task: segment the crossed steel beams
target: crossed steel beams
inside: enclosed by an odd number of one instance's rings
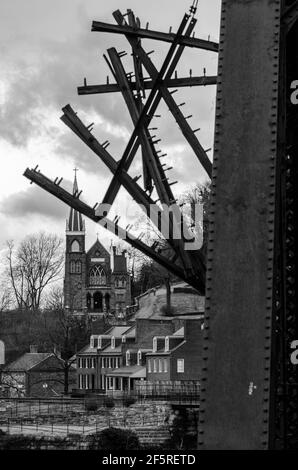
[[[24,176],[48,192],[52,194],[60,200],[95,222],[99,224],[106,229],[117,235],[126,241],[132,246],[140,251],[183,280],[191,285],[196,289],[204,293],[205,278],[204,277],[203,272],[192,276],[186,275],[185,270],[158,252],[153,248],[147,245],[126,230],[121,227],[115,222],[106,217],[102,218],[96,215],[95,207],[92,208],[82,201],[80,200],[78,195],[76,196],[70,193],[56,183],[52,181],[40,172],[35,169],[31,169],[27,168],[24,173]]]
[[[118,180],[128,192],[135,200],[139,204],[146,210],[146,215],[150,215],[150,209],[154,208],[155,203],[147,193],[138,185],[137,181],[128,174],[124,168],[119,173],[118,169],[119,165],[112,156],[98,141],[87,127],[83,123],[71,107],[72,106],[68,105],[63,108],[64,113],[61,119],[78,136],[105,164],[114,175],[118,171]],[[183,250],[183,240],[177,240],[169,238],[168,242],[176,252],[177,250],[185,270],[193,270],[193,259],[200,263],[202,271],[204,271],[204,267],[201,255],[198,255],[200,259],[195,259],[198,257]],[[103,204],[108,204],[108,202],[104,200]],[[181,221],[177,221],[176,223],[181,223]]]
[[[194,47],[201,47],[191,37],[196,21],[193,16],[185,15],[176,34],[171,36],[171,46],[159,73],[141,45],[141,38],[129,32],[139,30],[140,22],[134,16],[131,10],[128,10],[128,25],[120,11],[113,12],[118,25],[126,27],[119,32],[125,34],[132,48],[135,73],[135,81],[132,87],[131,77],[126,74],[120,59],[124,53],[118,54],[114,48],[108,50],[109,58],[104,56],[116,81],[116,86],[123,96],[135,127],[121,159],[117,162],[106,149],[106,143],[100,144],[91,132],[92,124],[86,127],[69,105],[63,108],[62,121],[88,145],[110,170],[114,176],[103,200],[105,215],[100,217],[96,211],[80,201],[77,195],[71,195],[37,171],[27,169],[24,175],[69,205],[115,233],[125,235],[126,241],[196,288],[203,293],[205,284],[205,265],[200,250],[190,252],[184,249],[184,242],[191,239],[191,232],[185,230],[185,223],[181,213],[172,212],[170,220],[170,233],[167,241],[172,251],[171,260],[155,252],[155,245],[149,247],[118,226],[118,221],[111,222],[107,217],[109,209],[122,185],[149,216],[151,207],[155,207],[158,200],[170,207],[175,201],[171,186],[165,174],[166,170],[160,161],[159,151],[155,150],[155,136],[151,136],[148,127],[162,98],[163,98],[208,175],[211,176],[211,163],[205,151],[200,144],[189,124],[167,88],[168,84],[179,80],[171,78],[189,38]],[[137,183],[139,177],[133,178],[127,173],[140,145],[142,150],[145,191]],[[204,77],[185,78],[186,81],[203,85],[216,83],[216,77]],[[174,227],[182,226],[183,239],[174,239]],[[78,89],[81,94],[91,93],[90,87],[85,86]],[[150,196],[155,186],[159,199],[154,202]],[[151,89],[147,102],[141,101],[145,96],[145,89]],[[150,82],[143,78],[143,66],[149,75]],[[208,43],[203,48],[209,50],[216,50]],[[156,210],[160,212],[162,219],[164,215],[162,210],[156,206]],[[179,86],[184,85],[180,79]]]

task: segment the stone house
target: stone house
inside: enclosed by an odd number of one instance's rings
[[[31,347],[30,352],[24,354],[16,360],[5,366],[1,372],[1,387],[6,390],[8,397],[53,397],[62,395],[64,392],[64,382],[65,378],[63,364],[60,358],[55,353],[38,353],[35,348]],[[75,386],[76,380],[76,373],[75,366],[71,366],[68,376],[68,382],[70,391]]]

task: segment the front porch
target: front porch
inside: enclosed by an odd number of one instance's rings
[[[135,365],[133,366],[128,366],[112,370],[112,371],[106,374],[106,391],[108,395],[122,395],[128,393],[135,390],[136,382],[144,381],[146,377],[146,367],[142,366]]]

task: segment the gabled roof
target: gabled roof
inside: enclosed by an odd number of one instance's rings
[[[102,245],[98,239],[97,239],[87,252],[87,256],[98,250],[100,253],[100,257],[104,256],[105,257],[110,257],[110,254],[103,244]]]
[[[53,353],[25,353],[20,357],[13,362],[7,365],[3,370],[6,371],[27,371],[31,369],[46,359],[53,355]]]

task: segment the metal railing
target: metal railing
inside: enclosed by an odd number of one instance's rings
[[[157,382],[143,381],[138,381],[135,385],[135,392],[138,402],[147,399],[158,401],[160,400],[182,404],[199,404],[200,396],[200,385],[199,381],[161,381]]]
[[[150,416],[142,415],[137,418],[129,416],[125,413],[121,416],[113,416],[110,414],[101,415],[95,422],[90,422],[87,418],[77,422],[66,417],[63,422],[58,422],[54,417],[45,421],[40,421],[39,419],[13,418],[8,418],[4,421],[0,421],[0,429],[8,434],[39,435],[57,435],[55,436],[84,435],[93,434],[109,427],[130,429],[145,428],[153,428],[162,427],[167,424],[167,417],[157,413]]]

